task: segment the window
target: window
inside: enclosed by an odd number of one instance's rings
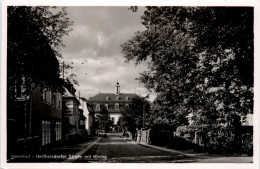
[[[51,104],[51,92],[46,90],[47,89],[44,89],[43,94],[43,99],[46,103]]]
[[[42,121],[42,145],[45,145],[50,143],[51,141],[51,131],[50,122],[48,121]]]
[[[51,104],[55,106],[56,104],[56,93],[54,92],[52,92],[52,100]]]
[[[45,121],[42,121],[42,145],[45,145],[46,143],[45,136],[46,138],[46,133],[45,124],[46,126]]]
[[[100,110],[100,105],[98,103],[96,106],[96,110]]]
[[[50,91],[48,91],[48,94],[47,103],[51,104],[52,102],[52,92]]]
[[[129,98],[127,97],[125,97],[125,100],[129,100]]]
[[[111,120],[114,124],[115,120],[115,117],[111,117]]]
[[[44,89],[42,95],[43,102],[44,101],[48,100],[47,99],[47,93],[46,89]]]
[[[116,100],[119,100],[120,99],[119,96],[116,96]]]
[[[15,96],[18,98],[22,98],[23,93],[25,89],[23,85],[24,85],[25,78],[23,77],[20,79],[16,80],[15,89]]]
[[[117,103],[115,103],[115,110],[119,110],[119,104]]]
[[[56,122],[55,128],[56,136],[56,141],[61,140],[61,122]]]
[[[125,108],[128,109],[129,109],[129,104],[125,104]]]
[[[109,100],[109,97],[107,95],[106,100]]]
[[[62,96],[60,94],[60,101],[59,99],[60,103],[59,101],[60,105],[60,109],[62,109]]]
[[[105,104],[106,109],[108,110],[108,104]]]
[[[56,95],[56,107],[59,109],[63,108],[62,107],[61,102],[62,98],[61,94],[57,92]]]

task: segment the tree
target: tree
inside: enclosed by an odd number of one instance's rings
[[[139,79],[149,90],[154,90],[160,97],[156,101],[155,117],[167,122],[169,124],[179,125],[186,124],[187,120],[185,120],[186,115],[190,113],[194,114],[193,118],[197,126],[206,125],[212,126],[218,123],[218,119],[231,114],[243,114],[252,113],[253,106],[253,8],[229,8],[211,7],[207,8],[203,7],[146,7],[144,14],[141,18],[142,22],[146,29],[141,32],[136,32],[135,36],[120,46],[127,62],[134,60],[136,65],[146,60],[149,63],[148,71],[142,73]]]
[[[253,8],[240,8],[201,8],[195,12],[191,16],[196,24],[194,26],[194,35],[198,37],[196,51],[200,52],[197,70],[198,74],[197,79],[203,79],[207,80],[203,85],[204,89],[200,96],[204,97],[204,105],[202,111],[196,111],[195,113],[197,117],[206,117],[202,122],[206,119],[212,119],[212,121],[205,121],[209,124],[215,124],[218,118],[228,121],[225,117],[229,116],[238,117],[233,114],[244,115],[253,112],[253,64],[254,60],[253,53]],[[209,109],[210,111],[214,118],[210,117],[206,113]],[[206,18],[205,15],[211,16]],[[201,27],[204,31],[200,31]],[[197,121],[200,122],[201,118]]]
[[[113,123],[110,119],[110,116],[108,110],[107,111],[106,107],[102,106],[100,112],[97,116],[96,118],[96,122],[98,129],[105,130],[105,132],[109,132],[110,131],[110,127],[114,124]]]
[[[136,96],[138,97],[135,97],[131,100],[129,108],[127,109],[123,112],[123,116],[121,116],[118,123],[121,128],[121,129],[126,130],[130,132],[134,135],[136,133],[136,129],[140,129],[145,127],[149,127],[150,126],[145,126],[146,124],[145,122],[149,119],[146,119],[149,117],[150,103],[142,97]],[[145,119],[146,121],[144,121]]]
[[[189,112],[189,110],[178,111],[180,107],[185,108],[185,106],[182,106],[186,100],[190,97],[189,92],[192,88],[192,79],[194,76],[194,70],[196,66],[197,57],[193,51],[195,40],[191,33],[186,32],[182,32],[182,28],[178,28],[176,22],[179,22],[183,20],[182,16],[174,17],[180,11],[178,8],[156,7],[147,7],[147,9],[142,17],[143,24],[146,28],[146,30],[142,32],[137,32],[134,37],[122,45],[122,50],[127,61],[135,60],[137,64],[149,58],[149,62],[148,71],[142,73],[139,79],[149,89],[151,89],[160,94],[160,98],[157,105],[160,106],[156,110],[157,117],[159,117],[164,121],[168,121],[169,124],[174,123],[177,113]],[[187,27],[190,26],[190,22],[186,22]]]
[[[60,79],[60,71],[59,60],[56,58],[62,56],[59,52],[60,48],[64,46],[62,42],[62,37],[71,31],[70,27],[72,23],[67,16],[66,8],[45,7],[19,6],[9,6],[7,10],[8,11],[7,56],[7,63],[8,103],[11,103],[15,97],[15,87],[22,85],[25,87],[24,93],[28,94],[33,90],[34,86],[40,86],[43,88],[50,88],[59,90],[63,83],[62,79]],[[26,80],[22,80],[23,77]]]

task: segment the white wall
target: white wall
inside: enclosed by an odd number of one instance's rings
[[[114,125],[116,125],[121,115],[122,114],[110,114],[110,116],[111,120],[113,116],[115,118]]]
[[[85,123],[85,129],[88,130],[89,129],[88,126],[88,118],[89,112],[87,106],[87,102],[83,101],[85,100],[80,99],[81,108],[83,109],[83,114],[86,118]]]

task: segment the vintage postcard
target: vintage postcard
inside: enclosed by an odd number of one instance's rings
[[[76,168],[130,168],[135,167],[156,168],[160,167],[167,168],[240,168],[259,168],[259,108],[257,102],[259,102],[259,46],[259,1],[223,1],[212,3],[203,1],[167,2],[144,1],[122,2],[115,1],[105,2],[31,1],[6,1],[2,1],[1,82],[1,168],[58,168]]]

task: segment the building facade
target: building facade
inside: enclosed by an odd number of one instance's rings
[[[64,119],[68,119],[68,123],[70,123],[63,126],[64,130],[64,135],[66,135],[66,137],[64,138],[68,139],[72,136],[73,137],[77,135],[86,136],[87,136],[85,125],[86,125],[86,118],[84,115],[84,114],[86,111],[86,106],[84,105],[85,103],[80,97],[75,95],[76,91],[76,90],[72,84],[68,82],[65,85],[65,92],[63,95],[63,104],[64,106],[63,111],[64,123],[67,121]],[[69,128],[70,131],[65,131]]]
[[[31,130],[31,134],[35,136],[39,135],[41,139],[40,138],[42,147],[43,146],[63,140],[62,139],[62,94],[61,92],[44,89],[42,91],[38,86],[33,93],[32,98]]]
[[[87,117],[87,121],[86,126],[88,133],[88,135],[94,135],[95,133],[95,114],[94,109],[92,104],[88,103],[87,104],[87,108],[89,113]]]
[[[86,118],[84,122],[84,127],[86,131],[87,129],[87,134],[89,135],[93,135],[94,133],[94,114],[93,107],[89,106],[91,105],[87,103],[87,99],[83,97],[80,97],[79,102],[80,100],[80,108],[79,106],[80,112],[82,109],[82,113],[85,118]],[[83,121],[81,121],[81,124],[83,124]]]
[[[41,87],[37,86],[33,89],[32,93],[28,95],[23,94],[24,89],[23,86],[19,88],[23,90],[19,92],[20,94],[16,96],[16,100],[11,108],[8,109],[8,112],[11,116],[8,117],[8,132],[7,136],[8,142],[8,154],[21,154],[34,153],[40,150],[44,147],[48,145],[56,143],[61,141],[62,137],[62,94],[60,91],[56,91],[49,89],[42,89]]]
[[[137,97],[137,95],[133,93],[120,93],[120,86],[118,82],[117,81],[115,88],[115,92],[113,93],[100,93],[93,97],[90,97],[88,101],[88,103],[92,104],[93,107],[96,114],[97,114],[101,111],[101,107],[104,106],[108,110],[110,117],[113,122],[114,125],[117,125],[117,123],[120,117],[125,110],[129,108],[131,101],[134,97]]]
[[[79,111],[79,107],[80,103],[78,99],[75,96],[75,90],[72,84],[65,86],[65,92],[63,95],[64,115],[66,111],[67,115],[63,117],[69,119],[69,125],[71,126],[67,126],[70,128],[70,132],[67,133],[68,137],[65,138],[69,139],[69,136],[74,136],[78,134],[79,134],[80,115]]]

